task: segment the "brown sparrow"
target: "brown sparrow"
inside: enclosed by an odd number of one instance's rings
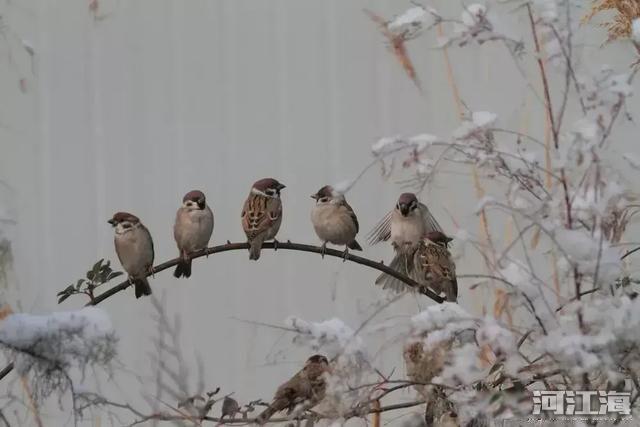
[[[322,249],[323,257],[327,243],[339,245],[345,245],[345,257],[348,253],[348,249],[359,250],[363,250],[355,239],[359,229],[359,224],[355,213],[342,194],[336,193],[332,187],[327,185],[323,187],[316,193],[310,196],[317,201],[311,212],[311,221],[318,236],[323,242]]]
[[[286,187],[273,178],[265,178],[255,182],[252,187],[249,195],[244,204],[241,216],[242,225],[250,245],[250,260],[259,260],[262,245],[264,241],[274,239],[280,227],[282,219],[282,203],[280,197],[280,191]]]
[[[428,425],[442,425],[437,421],[445,418],[449,414],[455,414],[453,405],[447,397],[443,388],[439,386],[430,384],[434,378],[440,375],[445,366],[447,360],[449,359],[452,346],[452,340],[445,340],[434,344],[431,348],[426,349],[422,341],[416,341],[408,343],[405,347],[403,354],[406,366],[406,371],[408,379],[415,383],[414,387],[418,393],[426,402],[426,411],[425,416],[428,421]]]
[[[152,292],[148,281],[146,277],[151,271],[153,265],[154,255],[154,251],[152,238],[148,230],[140,221],[138,217],[126,212],[116,212],[108,222],[115,228],[115,235],[114,239],[116,252],[121,263],[124,269],[129,275],[129,282],[133,284],[135,288],[135,297],[139,298],[144,295],[151,295]]]
[[[195,190],[186,194],[183,198],[182,206],[178,209],[174,226],[174,237],[179,250],[181,259],[174,272],[174,276],[178,278],[183,276],[187,278],[191,276],[191,267],[192,261],[190,254],[195,251],[206,248],[213,232],[214,224],[214,217],[212,211],[206,203],[205,195],[201,191]]]
[[[448,250],[448,244],[452,239],[441,232],[437,231],[432,231],[427,233],[415,252],[413,263],[414,267],[412,277],[417,282],[427,286],[436,292],[437,294],[444,293],[448,302],[456,302],[457,299],[458,289],[454,263]]]
[[[394,210],[388,213],[369,234],[368,240],[371,245],[390,239],[396,255],[388,266],[409,277],[413,270],[413,255],[425,234],[431,231],[443,231],[429,210],[427,206],[419,202],[415,194],[411,193],[402,193],[399,198]],[[375,283],[398,292],[406,290],[408,286],[401,281],[382,273],[377,279]]]
[[[256,418],[256,422],[261,425],[266,423],[272,415],[278,412],[287,409],[290,414],[298,405],[303,404],[306,409],[310,409],[317,404],[324,398],[326,387],[326,382],[323,374],[329,371],[329,364],[327,358],[322,355],[313,355],[306,362],[304,367],[290,379],[278,387],[273,400],[269,407]]]

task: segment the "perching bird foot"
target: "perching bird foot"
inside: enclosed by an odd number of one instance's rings
[[[342,256],[343,260],[343,262],[346,262],[347,258],[349,254],[349,248],[347,247],[346,246]]]
[[[275,239],[273,240],[274,250],[275,251],[279,250],[278,249],[279,242]]]
[[[321,255],[322,259],[324,259],[326,251],[326,247],[327,243],[325,241],[321,246]]]

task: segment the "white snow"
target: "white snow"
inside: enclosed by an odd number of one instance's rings
[[[557,0],[534,0],[533,4],[539,17],[546,23],[553,23],[558,17],[558,9]]]
[[[387,28],[392,31],[396,31],[406,26],[421,26],[426,23],[430,20],[430,13],[425,8],[418,6],[409,9],[388,23]]]
[[[354,180],[343,180],[333,185],[332,186],[334,194],[335,195],[343,195],[347,193],[353,186],[355,182]]]
[[[105,342],[114,340],[114,331],[110,320],[105,311],[95,307],[87,307],[77,311],[58,312],[47,315],[36,315],[21,313],[9,315],[0,325],[0,343],[12,350],[41,357],[47,360],[66,366],[85,358],[89,356]],[[28,369],[34,361],[28,360],[24,367]]]
[[[409,143],[415,146],[415,150],[419,153],[421,153],[431,146],[433,143],[443,142],[443,139],[437,136],[430,134],[425,133],[416,135],[408,139]]]
[[[310,346],[315,350],[321,350],[331,357],[341,353],[345,353],[349,354],[362,351],[364,347],[362,339],[358,336],[354,335],[354,330],[345,324],[342,320],[335,318],[320,322],[309,322],[299,318],[291,316],[285,320],[285,325],[295,330],[300,334],[294,338],[294,342],[299,343],[303,343]]]
[[[386,153],[388,153],[400,147],[404,144],[400,136],[395,136],[393,137],[384,137],[380,139],[372,145],[371,149],[373,154],[377,156],[380,156]]]
[[[496,203],[496,199],[494,197],[490,196],[485,196],[479,200],[476,205],[474,212],[476,215],[478,214],[488,206],[492,204]]]
[[[454,138],[459,139],[463,139],[467,138],[476,132],[488,128],[495,123],[497,119],[497,115],[493,113],[485,111],[472,112],[470,118],[463,121],[462,123],[453,133]]]
[[[484,5],[476,3],[468,5],[465,9],[461,14],[461,19],[464,25],[468,27],[473,27],[482,20],[482,17],[486,16],[487,9]]]
[[[486,127],[490,126],[495,123],[497,119],[497,115],[493,113],[484,111],[477,112],[472,112],[472,120],[475,125],[479,127]]]
[[[567,255],[571,261],[577,264],[583,274],[594,274],[598,271],[598,279],[603,282],[612,281],[619,277],[622,272],[622,267],[619,254],[617,250],[609,245],[607,241],[603,239],[601,248],[599,237],[590,235],[583,231],[560,228],[555,232],[555,236],[562,249]]]

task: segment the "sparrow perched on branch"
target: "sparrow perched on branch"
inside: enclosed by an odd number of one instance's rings
[[[282,203],[280,197],[280,191],[286,187],[273,178],[265,178],[255,182],[252,187],[249,195],[244,204],[241,216],[242,225],[250,245],[250,260],[259,260],[261,249],[263,242],[274,239],[280,227],[282,219]]]
[[[394,210],[387,214],[368,235],[368,241],[372,245],[382,241],[390,240],[396,254],[389,266],[404,275],[410,276],[413,270],[413,255],[425,234],[431,231],[443,231],[429,210],[427,206],[419,202],[415,194],[411,193],[402,193],[399,198]],[[400,293],[408,289],[407,285],[401,281],[383,273],[376,280],[376,284]]]
[[[338,193],[334,191],[333,187],[328,185],[323,187],[316,193],[310,196],[317,201],[311,212],[311,219],[315,232],[322,241],[323,257],[327,243],[339,245],[345,245],[345,257],[348,253],[348,249],[358,250],[362,251],[361,247],[355,239],[356,235],[360,229],[356,215],[351,207],[347,202],[343,194]]]
[[[326,387],[326,382],[323,374],[329,371],[329,364],[327,358],[322,355],[313,355],[306,362],[304,367],[290,379],[278,387],[273,400],[269,407],[256,418],[256,422],[261,425],[267,422],[271,416],[280,411],[287,409],[290,414],[298,405],[303,404],[306,409],[311,408],[317,404],[324,398]]]
[[[414,267],[412,277],[417,282],[427,286],[436,292],[437,294],[444,293],[448,302],[456,302],[458,293],[458,289],[454,263],[448,250],[448,243],[453,239],[438,231],[432,231],[427,233],[415,252],[413,263]]]
[[[126,212],[116,212],[108,222],[115,228],[115,235],[114,239],[116,252],[122,266],[129,276],[129,282],[133,284],[135,288],[135,297],[139,298],[144,295],[151,295],[152,292],[146,276],[150,273],[153,266],[154,255],[154,251],[152,238],[148,230],[140,221],[138,217]]]
[[[178,209],[174,226],[174,237],[179,250],[181,259],[174,272],[174,276],[178,278],[183,276],[187,278],[191,276],[191,267],[192,261],[190,254],[195,251],[206,248],[213,232],[214,224],[214,217],[212,211],[206,203],[205,195],[201,191],[195,190],[187,193],[183,198],[182,206]]]

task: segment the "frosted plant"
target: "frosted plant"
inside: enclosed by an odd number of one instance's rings
[[[70,375],[79,371],[83,376],[87,369],[99,366],[108,370],[111,362],[115,356],[117,339],[109,318],[105,312],[97,308],[89,307],[77,311],[59,312],[48,315],[13,314],[4,319],[0,326],[0,346],[10,355],[18,372],[23,375],[28,375],[32,382],[34,395],[38,398],[45,398],[54,392],[63,393],[73,386]]]
[[[492,178],[490,194],[483,190],[475,210],[481,221],[479,237],[462,230],[449,230],[451,236],[462,236],[458,243],[474,248],[484,261],[484,271],[458,271],[461,277],[475,278],[472,288],[482,287],[493,292],[493,316],[475,317],[449,304],[429,308],[414,317],[409,341],[418,339],[425,351],[442,342],[449,342],[445,366],[433,381],[448,386],[443,396],[457,406],[462,424],[480,415],[496,420],[530,415],[532,390],[627,390],[635,411],[640,389],[637,352],[640,338],[637,334],[638,290],[629,263],[635,251],[624,251],[625,236],[639,208],[633,183],[637,178],[624,175],[623,163],[639,170],[640,158],[634,153],[617,153],[613,131],[629,113],[625,110],[636,71],[603,66],[595,72],[579,68],[574,37],[580,12],[569,1],[536,1],[506,13],[521,13],[528,22],[535,43],[523,47],[523,55],[535,56],[547,119],[545,140],[504,127],[500,117],[489,111],[475,111],[469,104],[460,124],[447,135],[433,137],[427,128],[423,137],[392,136],[380,139],[371,146],[374,158],[380,163],[385,177],[393,177],[400,164],[405,184],[420,190],[429,188],[447,165],[467,165],[475,178],[475,187],[482,187],[481,177]],[[460,19],[441,17],[442,22],[455,21],[453,33],[441,47],[450,48],[494,39],[496,23],[508,19],[492,1],[486,4],[461,5]],[[512,239],[495,239],[492,223],[508,221],[518,232]],[[465,329],[473,331],[473,338],[460,339],[455,333]],[[601,2],[598,10],[612,7],[619,2]],[[629,20],[628,36],[633,37],[634,21]],[[552,93],[550,80],[561,88]]]

